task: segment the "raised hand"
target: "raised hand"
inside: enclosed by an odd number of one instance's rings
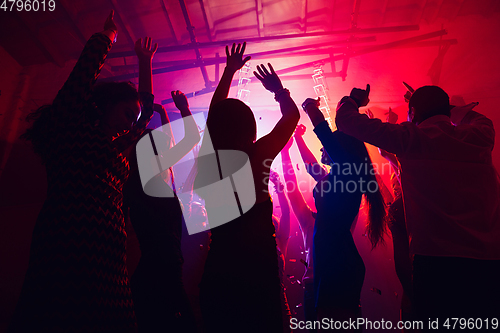
[[[365,112],[365,113],[370,119],[374,119],[374,115],[372,111],[369,109],[368,108]]]
[[[229,53],[229,48],[226,44],[226,48],[225,48],[227,60],[226,64],[226,68],[230,71],[235,72],[239,70],[244,66],[246,62],[252,58],[248,56],[243,59],[243,55],[246,47],[246,42],[244,42],[242,46],[240,43],[237,47],[234,42],[231,49],[231,53]]]
[[[407,83],[403,81],[403,85],[407,88],[407,91],[404,96],[405,102],[408,103],[411,97],[415,90],[408,84]]]
[[[118,29],[114,21],[113,20],[114,12],[112,9],[111,12],[107,18],[104,24],[104,30],[108,30],[113,31],[116,33],[118,30]]]
[[[320,123],[325,120],[323,113],[319,110],[320,102],[320,98],[316,99],[308,98],[302,103],[302,107],[310,119],[314,127],[315,127]]]
[[[398,120],[398,115],[394,112],[392,111],[391,107],[389,107],[389,111],[385,113],[387,122],[392,124],[396,124]]]
[[[321,99],[318,97],[317,99],[307,98],[302,104],[303,111],[304,110],[307,114],[307,108],[309,104],[316,106],[318,108],[319,108]]]
[[[303,136],[305,134],[306,130],[306,126],[302,124],[299,124],[296,129],[294,133],[295,138],[296,137]]]
[[[358,107],[362,107],[367,105],[369,102],[370,85],[368,83],[365,90],[357,88],[353,88],[351,91],[350,96],[356,103]]]
[[[144,42],[143,44],[143,38],[139,38],[135,43],[135,45],[134,49],[139,60],[140,61],[151,61],[156,51],[157,51],[158,45],[156,42],[152,48],[152,39],[149,37],[145,37]]]
[[[189,106],[187,98],[183,93],[178,90],[177,91],[173,91],[172,90],[171,95],[176,107],[180,110],[184,110],[189,109]]]
[[[269,72],[264,65],[257,65],[258,74],[255,70],[253,73],[261,82],[263,84],[264,88],[274,93],[278,92],[279,90],[283,89],[283,85],[282,85],[281,81],[270,63],[268,63],[269,68]]]

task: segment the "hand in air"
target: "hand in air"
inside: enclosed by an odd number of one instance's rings
[[[305,134],[306,130],[306,126],[302,124],[299,124],[295,130],[294,135],[296,137],[303,136]]]
[[[176,107],[180,110],[185,109],[189,109],[189,106],[187,98],[183,93],[178,90],[176,91],[172,91],[171,94],[173,100]]]
[[[386,121],[391,124],[396,124],[398,120],[398,115],[394,112],[393,112],[391,107],[389,107],[389,111],[385,113],[386,117]]]
[[[143,44],[143,38],[139,38],[135,43],[135,45],[134,49],[139,60],[140,61],[151,61],[156,51],[157,51],[158,45],[156,42],[152,48],[152,39],[149,37],[145,37],[144,42]]]
[[[350,97],[355,101],[359,108],[367,105],[369,102],[370,85],[368,84],[367,84],[365,89],[354,88],[351,90]]]
[[[284,88],[278,76],[275,72],[271,64],[268,62],[269,72],[264,65],[257,65],[258,74],[255,70],[253,73],[261,82],[263,84],[264,88],[274,93],[278,92],[280,90]]]
[[[369,109],[368,108],[365,112],[365,113],[370,119],[374,119],[374,115],[372,111]]]
[[[118,29],[114,21],[113,20],[114,12],[112,9],[111,12],[107,18],[104,24],[104,30],[110,30],[115,32],[115,34],[118,30]]]
[[[237,47],[234,42],[231,49],[231,53],[229,53],[229,48],[226,44],[226,48],[225,48],[227,60],[226,61],[226,68],[230,71],[235,72],[239,70],[244,66],[246,62],[252,58],[248,56],[243,59],[243,55],[246,47],[246,42],[244,42],[242,46],[240,43]]]
[[[408,103],[411,97],[415,90],[408,84],[407,83],[403,81],[403,85],[407,88],[407,91],[404,96],[405,102]]]
[[[307,108],[309,105],[313,105],[319,108],[321,99],[319,97],[316,99],[308,98],[302,103],[302,107],[305,112],[307,113]]]

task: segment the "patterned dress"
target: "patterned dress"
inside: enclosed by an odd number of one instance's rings
[[[28,269],[19,302],[9,330],[15,332],[135,332],[136,324],[126,265],[126,236],[124,218],[122,211],[122,187],[128,176],[129,169],[127,160],[117,148],[117,144],[89,119],[88,114],[94,110],[89,102],[90,94],[112,43],[103,34],[95,34],[89,40],[71,74],[54,101],[50,113],[51,120],[47,142],[40,143],[51,149],[41,157],[45,160],[48,182],[47,198],[38,217],[33,234]],[[152,114],[153,99],[151,94],[143,94],[141,98],[143,103],[141,119],[129,136],[136,137]]]

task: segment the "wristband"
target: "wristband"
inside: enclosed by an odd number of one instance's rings
[[[281,88],[276,92],[274,97],[275,101],[279,102],[281,97],[285,94],[288,94],[286,95],[290,96],[290,92],[289,90],[285,88]]]

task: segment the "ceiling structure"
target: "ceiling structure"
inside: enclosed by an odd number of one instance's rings
[[[0,12],[0,30],[7,32],[0,35],[0,45],[22,66],[50,63],[63,67],[68,60],[76,59],[84,44],[91,34],[100,30],[107,14],[113,8],[119,31],[118,42],[113,46],[101,76],[109,80],[137,80],[137,68],[133,45],[138,37],[151,36],[160,46],[155,58],[153,72],[156,76],[167,73],[183,76],[189,70],[189,78],[203,84],[185,94],[192,96],[213,92],[225,62],[224,46],[233,42],[247,41],[252,59],[295,58],[293,65],[278,69],[278,74],[286,79],[311,79],[311,74],[300,74],[301,70],[327,64],[331,65],[324,76],[346,78],[349,72],[349,62],[353,57],[391,48],[412,47],[433,47],[437,49],[432,82],[439,81],[440,65],[448,48],[458,43],[457,39],[447,37],[445,28],[423,33],[419,30],[422,25],[430,26],[437,20],[448,22],[469,15],[490,16],[500,11],[500,1],[496,0],[140,0],[58,0],[54,2],[55,11]],[[161,100],[164,105],[172,101],[164,93]]]

